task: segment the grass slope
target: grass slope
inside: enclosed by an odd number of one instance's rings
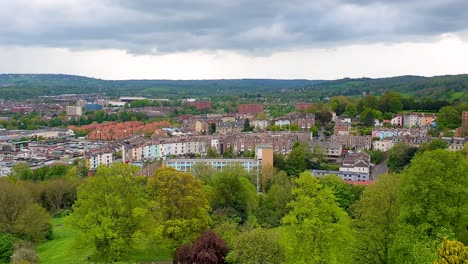
[[[80,249],[76,247],[75,239],[78,234],[78,231],[72,229],[71,227],[64,225],[64,218],[55,218],[52,220],[53,228],[53,240],[48,241],[37,246],[37,250],[41,264],[61,264],[65,263],[70,264],[79,264],[88,262],[87,258],[94,252],[90,249]],[[171,263],[171,258],[169,252],[160,248],[154,248],[150,249],[135,249],[124,262],[127,263],[151,262],[162,263]]]

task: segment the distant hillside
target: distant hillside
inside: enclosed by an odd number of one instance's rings
[[[106,80],[71,75],[55,74],[0,74],[0,98],[9,99],[20,99],[33,98],[37,96],[76,93],[96,93],[100,91],[108,96],[118,96],[127,95],[157,98],[206,97],[211,96],[234,95],[258,93],[269,95],[277,95],[281,91],[283,96],[300,99],[305,97],[314,98],[320,98],[341,95],[359,95],[366,91],[376,95],[380,95],[390,90],[396,91],[408,96],[415,96],[419,98],[431,98],[451,100],[468,100],[468,75],[454,75],[430,77],[406,76],[373,79],[367,78],[352,79],[348,78],[331,81],[296,79],[296,80],[262,79],[230,79],[208,80],[124,80],[120,81]]]
[[[231,79],[209,80],[124,80],[118,81],[97,79],[79,76],[58,74],[0,74],[0,98],[16,99],[25,98],[30,98],[43,95],[53,95],[73,93],[92,93],[101,92],[111,96],[117,96],[128,95],[154,97],[160,98],[210,96],[214,94],[219,95],[226,95],[247,93],[266,93],[273,92],[284,89],[291,89],[314,85],[324,81],[314,80],[287,80],[265,79]]]
[[[307,88],[308,91],[320,91],[321,96],[352,95],[358,95],[364,92],[371,93],[377,95],[381,95],[390,90],[396,91],[404,95],[410,96],[414,96],[420,99],[426,98],[452,100],[457,99],[464,100],[468,100],[468,74],[461,75],[453,75],[429,77],[411,76],[403,76],[387,78],[370,79],[370,78],[349,79],[349,78],[320,83]]]

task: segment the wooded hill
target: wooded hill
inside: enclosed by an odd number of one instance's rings
[[[0,74],[0,99],[24,99],[47,95],[55,95],[73,93],[96,93],[100,92],[110,96],[142,96],[158,98],[207,97],[215,95],[239,95],[248,94],[277,95],[280,91],[283,96],[288,96],[300,98],[309,97],[320,98],[338,95],[360,95],[364,92],[380,95],[390,90],[399,92],[403,95],[451,100],[468,100],[468,74],[430,77],[406,76],[373,79],[367,78],[352,79],[348,78],[330,81],[297,79],[293,80],[269,79],[230,79],[206,80],[105,80],[72,75],[54,74]]]

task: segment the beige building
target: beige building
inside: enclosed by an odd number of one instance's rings
[[[197,120],[195,123],[195,130],[197,133],[201,133],[206,132],[208,131],[208,127],[209,127],[208,123],[207,123],[203,121]]]
[[[66,108],[66,112],[67,116],[81,116],[83,113],[83,107],[81,106],[67,106]]]
[[[379,150],[383,152],[387,152],[388,151],[392,148],[394,144],[392,140],[390,139],[385,139],[387,140],[383,140],[375,141],[373,143],[373,149]]]

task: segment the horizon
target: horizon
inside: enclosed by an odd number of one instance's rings
[[[413,77],[430,78],[447,76],[451,76],[468,75],[468,73],[446,74],[439,74],[426,76],[422,75],[397,75],[393,76],[373,77],[364,76],[360,77],[345,77],[334,79],[317,79],[295,78],[264,78],[260,77],[236,78],[221,78],[199,79],[148,79],[144,78],[138,79],[109,79],[90,76],[73,74],[63,73],[4,73],[0,72],[0,76],[3,75],[52,75],[73,76],[93,79],[105,81],[204,81],[227,80],[274,80],[293,81],[297,80],[312,81],[322,81],[326,82],[350,79],[386,79],[404,77]]]

